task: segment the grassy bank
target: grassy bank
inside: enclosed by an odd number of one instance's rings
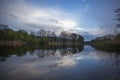
[[[19,45],[17,46],[21,45],[25,45],[25,42],[18,40],[16,41],[0,41],[0,45],[2,46],[3,45]]]
[[[93,42],[92,44],[92,47],[96,48],[96,49],[105,51],[109,52],[114,51],[112,52],[116,51],[120,51],[120,42],[116,41],[101,41],[97,42]]]
[[[19,46],[26,45],[33,45],[31,44],[39,45],[39,43],[37,42],[25,42],[20,40],[8,41],[4,41],[0,40],[0,46],[11,45]]]
[[[72,45],[70,46],[74,45],[72,46],[77,45],[75,46],[79,45],[82,45],[82,43],[76,42],[48,42],[48,45],[59,45],[57,46],[65,45],[69,45],[67,46]]]

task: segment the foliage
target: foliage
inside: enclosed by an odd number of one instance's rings
[[[66,31],[62,31],[60,34],[60,38],[61,37],[63,42],[71,41],[72,42],[78,42],[82,43],[84,40],[82,36],[80,34],[72,33]]]
[[[98,37],[95,39],[90,42],[92,42],[92,46],[96,48],[97,49],[105,51],[120,51],[120,34],[116,35],[107,35],[102,37]]]
[[[0,40],[7,41],[13,41],[20,40],[27,43],[36,43],[37,42],[37,38],[33,35],[29,34],[25,31],[23,30],[15,31],[11,29],[7,28],[9,29],[1,30],[0,31]]]
[[[31,43],[29,44],[34,43],[38,43],[43,44],[43,45],[48,43],[49,42],[59,42],[64,43],[68,42],[71,43],[69,42],[74,43],[81,43],[83,42],[83,38],[80,34],[72,33],[65,31],[63,31],[59,34],[61,35],[57,37],[57,34],[56,36],[55,32],[43,30],[40,29],[39,31],[35,33],[36,32],[31,32],[30,34],[23,30],[21,30],[15,31],[9,28],[4,28],[0,29],[0,41],[19,41],[17,40],[22,41],[26,43]]]

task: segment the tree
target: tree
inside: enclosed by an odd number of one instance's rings
[[[38,32],[38,36],[43,37],[46,35],[46,31],[45,30],[41,30],[41,28]]]
[[[73,33],[71,33],[70,38],[72,41],[76,41],[77,39],[77,34]]]
[[[120,8],[119,8],[115,10],[116,16],[117,16],[116,20],[120,21]]]
[[[84,38],[79,34],[77,34],[78,38],[78,42],[83,42],[84,40]]]
[[[119,41],[120,39],[120,12],[120,8],[119,8],[115,10],[116,16],[117,18],[116,19],[119,23],[117,24],[116,25],[115,34],[116,32],[115,40]]]
[[[115,10],[116,16],[118,18],[114,19],[118,21],[119,23],[120,21],[120,8],[119,8]],[[120,23],[118,24],[116,24],[115,32],[118,34],[120,33]]]
[[[71,33],[67,31],[63,31],[61,32],[59,37],[67,39],[69,39]]]

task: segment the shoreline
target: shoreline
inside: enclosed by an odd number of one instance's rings
[[[44,46],[42,45],[55,46],[76,46],[83,45],[83,43],[79,43],[75,42],[77,43],[65,42],[47,42],[47,44],[33,43],[29,43],[18,40],[14,41],[0,41],[0,46],[8,46],[6,45],[10,46],[9,45],[13,46],[17,46],[28,45],[41,45]]]

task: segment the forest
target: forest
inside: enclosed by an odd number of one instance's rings
[[[48,31],[41,29],[36,32],[33,32],[29,33],[24,30],[19,30],[17,31],[11,29],[11,27],[10,29],[8,25],[5,25],[1,24],[0,27],[1,25],[0,32],[0,44],[4,44],[5,43],[9,45],[10,44],[14,44],[12,43],[17,44],[39,44],[43,45],[45,44],[58,45],[62,45],[66,44],[68,45],[72,45],[76,44],[81,43],[85,40],[83,38],[80,34],[72,33],[71,33],[67,31],[63,31],[59,34],[61,35],[56,35],[55,32],[49,31]]]

